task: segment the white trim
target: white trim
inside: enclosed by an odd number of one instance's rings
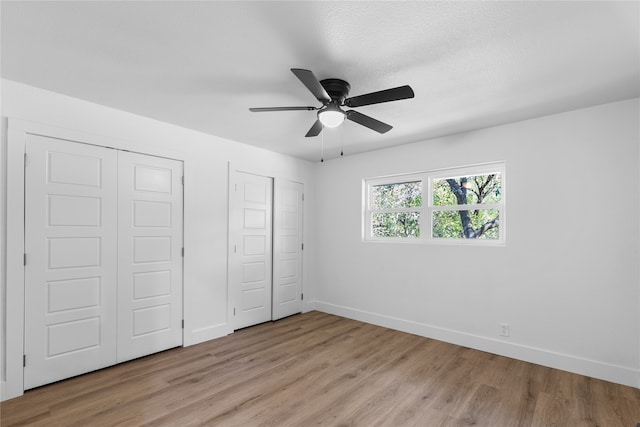
[[[305,313],[317,310],[316,305],[316,301],[308,301],[310,302],[303,301],[302,308],[302,312]]]
[[[25,273],[23,264],[24,244],[24,155],[26,148],[26,122],[9,119],[7,134],[7,157],[6,161],[7,169],[7,228],[6,273],[7,277],[6,286],[6,342],[5,355],[6,377],[6,391],[1,398],[5,400],[22,395],[24,391],[23,372],[24,324],[24,277]]]
[[[474,175],[482,175],[494,172],[504,173],[504,161],[496,161],[487,163],[467,165],[468,166],[459,166],[447,168],[444,168],[432,171],[426,171],[431,178],[439,179],[446,178],[456,178]]]
[[[319,301],[315,301],[316,310],[331,314],[417,335],[516,359],[549,367],[608,381],[640,389],[640,369],[609,364],[593,360],[533,347],[466,333],[436,326],[333,304]]]
[[[184,346],[189,346],[194,345],[214,339],[221,338],[234,332],[228,323],[220,323],[222,324],[213,325],[202,328],[200,328],[190,331],[187,341],[187,336],[185,333],[185,339]]]

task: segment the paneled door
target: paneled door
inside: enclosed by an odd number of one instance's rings
[[[27,389],[97,369],[116,363],[116,313],[117,223],[115,206],[117,202],[117,152],[114,150],[29,134],[26,141],[25,192],[25,355],[24,384]]]
[[[273,300],[273,320],[302,312],[302,249],[303,241],[302,237],[303,205],[303,184],[288,180],[276,179],[274,195],[274,227]]]
[[[24,385],[28,389],[84,373],[182,344],[182,243],[183,211],[182,162],[42,136],[28,135],[26,143],[25,172],[25,353]]]
[[[118,362],[124,361],[182,345],[182,258],[183,210],[182,162],[129,152],[118,152],[118,352]]]
[[[233,316],[233,328],[238,329],[271,320],[272,314],[272,178],[240,172],[234,172],[232,178],[230,220],[230,265],[229,278]]]

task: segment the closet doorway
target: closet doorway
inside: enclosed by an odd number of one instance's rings
[[[25,266],[24,390],[163,350],[182,345],[182,257],[183,213],[182,162],[178,161],[27,133],[25,164]]]
[[[230,174],[229,237],[229,274],[230,322],[233,330],[235,330],[302,312],[302,290],[303,214],[303,183],[233,170]]]

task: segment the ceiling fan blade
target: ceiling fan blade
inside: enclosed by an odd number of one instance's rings
[[[293,68],[291,70],[296,76],[307,88],[318,100],[324,104],[330,102],[331,98],[313,73],[309,70]]]
[[[345,100],[344,105],[351,107],[356,107],[380,103],[412,98],[414,97],[414,93],[411,87],[407,85],[394,88],[352,97]]]
[[[301,106],[299,107],[268,107],[250,108],[248,109],[252,112],[262,112],[283,111],[291,111],[304,110],[311,111],[319,109],[315,107],[305,106]]]
[[[353,110],[346,111],[346,118],[359,124],[369,128],[377,132],[382,134],[388,132],[393,127],[385,123],[379,121],[369,116],[365,115]]]
[[[305,137],[314,137],[318,135],[319,135],[323,128],[323,126],[320,120],[316,120],[316,121],[306,134]]]

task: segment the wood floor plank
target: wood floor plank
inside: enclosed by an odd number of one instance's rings
[[[355,344],[354,339],[344,342],[339,346],[334,347],[327,355],[322,357],[322,361],[332,361],[327,367],[327,370],[322,377],[317,380],[310,381],[306,379],[299,384],[291,386],[291,390],[296,391],[296,389],[302,387],[299,391],[307,398],[305,402],[312,401],[314,396],[320,389],[329,385],[335,386],[339,386],[356,378],[358,374],[353,372],[354,367],[350,361],[362,361],[359,363],[365,363],[369,355],[374,355],[378,352],[375,345],[376,339],[368,339],[369,342]],[[278,413],[294,413],[293,408],[287,408],[290,402],[281,400],[277,396],[272,399],[273,403],[271,405],[269,400],[262,401],[262,407],[254,414],[254,418],[244,419],[244,423],[256,423],[255,415],[259,415],[261,419],[266,420],[271,408],[277,408]],[[373,327],[370,332],[362,331],[362,336],[368,337],[370,333],[375,332],[376,334],[380,331]],[[278,420],[274,420],[270,423],[277,425]],[[295,400],[291,403],[295,405],[300,400]],[[329,383],[324,381],[329,378]],[[285,407],[288,411],[284,411]],[[336,359],[337,363],[333,362]]]
[[[566,426],[635,426],[640,420],[640,390],[425,338],[319,312],[311,312],[237,331],[232,335],[190,347],[174,349],[26,392],[24,396],[0,403],[0,425],[5,426],[110,426],[311,426],[447,426],[470,425],[495,427]]]

